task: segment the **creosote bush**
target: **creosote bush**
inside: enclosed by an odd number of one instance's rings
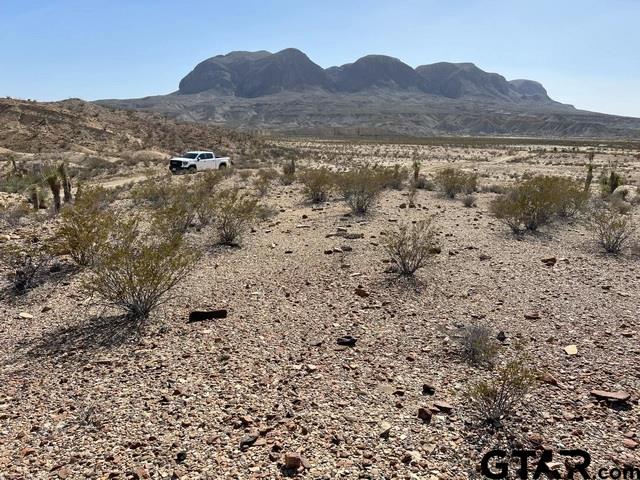
[[[99,257],[106,244],[115,221],[113,214],[105,210],[106,197],[108,193],[103,188],[95,187],[86,189],[77,197],[74,205],[66,205],[61,214],[62,221],[56,236],[56,247],[59,254],[68,254],[77,265],[84,267],[92,265]]]
[[[216,203],[216,227],[219,237],[219,243],[226,245],[237,245],[240,241],[242,236],[250,224],[255,218],[258,212],[258,204],[257,200],[241,193],[236,187],[220,191],[217,196]]]
[[[433,224],[433,217],[429,217],[428,219],[420,221],[414,224],[403,224],[398,227],[398,230],[386,232],[383,241],[386,252],[390,257],[398,273],[402,275],[411,276],[419,269],[424,267],[428,259],[434,252],[436,245],[436,233]]]
[[[635,226],[630,213],[625,213],[614,207],[600,201],[591,208],[589,218],[589,223],[594,234],[598,242],[607,253],[616,254],[620,253],[632,236],[635,230]]]
[[[320,203],[326,201],[330,192],[334,188],[335,182],[335,174],[325,167],[319,168],[309,168],[302,171],[299,175],[299,179],[303,186],[303,193],[308,200],[313,203]]]
[[[377,167],[376,169],[381,178],[383,188],[398,190],[401,190],[408,176],[408,172],[407,169],[398,165],[395,165],[390,167]]]
[[[30,289],[37,285],[47,271],[53,257],[47,247],[34,242],[30,242],[22,248],[16,245],[4,245],[0,246],[0,262],[7,271],[7,279],[13,292],[18,295],[26,293]]]
[[[89,268],[90,274],[84,283],[84,287],[87,292],[98,297],[105,305],[121,309],[132,322],[141,322],[166,299],[167,292],[178,284],[190,271],[199,256],[193,248],[184,248],[182,235],[164,232],[152,227],[149,233],[142,233],[138,219],[117,220],[112,228],[110,237],[102,249],[97,259]]]
[[[337,184],[346,202],[349,206],[354,214],[359,215],[364,215],[372,208],[384,188],[385,182],[384,176],[374,169],[366,167],[359,167],[337,175]]]
[[[444,195],[450,198],[455,198],[456,195],[461,193],[470,194],[476,191],[477,185],[477,175],[455,168],[450,167],[440,170],[435,177],[435,182],[438,186]]]
[[[499,426],[504,418],[514,410],[533,386],[535,381],[535,372],[527,366],[526,358],[511,361],[497,371],[496,377],[489,381],[482,380],[472,385],[468,392],[468,397],[471,402],[471,408],[475,415],[482,420],[495,426]]]
[[[535,231],[541,226],[548,224],[557,216],[562,217],[571,217],[584,209],[588,198],[588,194],[580,183],[567,178],[540,175],[523,180],[508,190],[506,194],[494,199],[490,206],[491,213],[510,227],[514,233],[521,233],[526,230]]]

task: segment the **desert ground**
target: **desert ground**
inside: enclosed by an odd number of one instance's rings
[[[299,180],[287,186],[274,179],[263,196],[254,190],[259,168],[281,169],[285,161],[276,155],[263,160],[245,155],[222,181],[256,197],[271,213],[253,222],[238,248],[218,246],[211,228],[188,228],[185,248],[203,250],[198,263],[136,335],[113,325],[117,311],[103,307],[81,286],[87,275],[62,254],[45,280],[22,295],[3,294],[0,309],[0,479],[272,479],[287,476],[314,479],[480,479],[480,458],[490,449],[582,449],[591,453],[593,474],[600,468],[640,467],[640,323],[640,251],[634,242],[617,257],[601,252],[584,217],[555,222],[535,232],[517,236],[489,213],[489,205],[502,189],[533,173],[585,178],[589,147],[546,144],[446,145],[293,139],[270,140],[272,151],[295,152],[298,168],[325,166],[335,170],[373,164],[406,166],[419,159],[422,176],[431,177],[444,167],[457,167],[479,175],[475,206],[468,207],[433,190],[417,189],[414,208],[407,208],[409,188],[385,189],[368,215],[354,216],[336,191],[318,205],[306,201]],[[536,372],[537,382],[499,426],[484,424],[471,411],[468,389],[474,382],[495,377],[495,369],[514,358],[523,359]],[[163,154],[124,159],[104,154],[114,166],[82,181],[116,191],[113,208],[125,214],[139,208],[130,195],[141,181],[189,186],[198,175],[170,176]],[[390,271],[384,233],[433,215],[440,251],[410,280]],[[44,211],[2,225],[1,243],[21,245],[54,237],[60,218]],[[471,364],[461,355],[460,332],[469,325],[484,325],[498,338],[495,368]],[[640,150],[617,145],[596,148],[594,176],[613,164],[631,185],[640,182]],[[227,309],[227,317],[189,323],[190,311]],[[592,393],[596,390],[627,393],[625,401],[614,403]],[[6,193],[0,199],[6,206],[25,201],[19,193]],[[49,154],[81,166],[87,155]],[[27,165],[39,153],[14,151],[15,157]],[[286,469],[286,457],[300,454],[300,468]],[[352,347],[337,344],[344,335],[357,339]],[[429,422],[418,416],[419,409],[430,411]]]

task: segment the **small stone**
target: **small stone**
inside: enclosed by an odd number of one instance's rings
[[[302,465],[302,459],[300,454],[296,452],[289,452],[285,454],[285,458],[284,465],[286,469],[295,470],[299,469]]]
[[[423,407],[419,407],[418,412],[418,418],[422,420],[424,423],[429,424],[432,418],[432,412],[427,408]]]
[[[180,451],[176,456],[176,463],[181,463],[185,461],[187,457],[187,453],[183,451]]]
[[[435,394],[436,390],[432,385],[428,384],[423,384],[422,389],[422,394],[425,395],[431,396]]]
[[[260,436],[256,433],[253,433],[246,435],[241,439],[240,443],[240,447],[241,449],[245,449],[253,445],[259,437]]]
[[[541,316],[539,312],[535,311],[530,311],[532,312],[525,312],[524,314],[524,318],[530,320],[536,320],[541,318]]]
[[[217,310],[203,311],[194,311],[190,312],[189,316],[188,323],[198,322],[203,321],[215,319],[222,319],[227,318],[228,313],[226,309],[215,309]]]
[[[449,413],[454,409],[453,405],[443,401],[434,401],[434,406],[440,411],[444,413]]]
[[[503,342],[507,339],[506,335],[504,331],[500,331],[497,335],[496,338],[498,341]]]
[[[354,290],[354,292],[355,294],[363,298],[369,297],[370,294],[363,288],[360,286]]]
[[[546,266],[550,266],[550,267],[554,266],[557,262],[557,259],[554,255],[553,257],[549,257],[541,259],[541,260]]]
[[[337,344],[342,346],[346,346],[353,347],[355,344],[357,340],[355,337],[348,335],[347,336],[343,336],[338,338],[337,340]]]
[[[590,394],[600,400],[604,400],[612,402],[627,402],[630,398],[630,394],[623,391],[610,392],[602,390],[593,390]]]
[[[24,319],[32,319],[34,318],[33,315],[30,314],[26,312],[20,312],[18,316]]]
[[[578,351],[577,346],[575,345],[569,345],[564,348],[564,350],[567,355],[572,355],[570,356],[577,355]]]
[[[634,440],[629,438],[625,438],[623,441],[623,446],[626,448],[633,450],[635,450],[640,444]]]
[[[384,438],[388,438],[391,430],[392,426],[393,425],[388,422],[384,421],[380,424],[379,433],[379,437]]]
[[[547,372],[543,372],[538,378],[541,382],[556,386],[558,385],[558,383],[557,379]]]

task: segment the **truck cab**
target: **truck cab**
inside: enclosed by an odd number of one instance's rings
[[[188,173],[194,173],[205,170],[216,170],[229,168],[232,162],[229,157],[218,157],[211,151],[188,151],[181,155],[170,159],[169,169],[173,174]]]

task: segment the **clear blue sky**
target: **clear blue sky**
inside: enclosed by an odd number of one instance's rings
[[[179,81],[200,60],[233,50],[278,50],[289,47],[300,48],[323,67],[350,62],[367,53],[390,54],[413,66],[440,61],[472,61],[485,70],[501,73],[508,79],[531,78],[542,82],[553,98],[585,109],[640,117],[640,0],[399,0],[393,1],[365,0],[262,0],[0,0],[0,95],[48,100],[78,97],[86,99],[127,98],[166,93],[176,90]]]

